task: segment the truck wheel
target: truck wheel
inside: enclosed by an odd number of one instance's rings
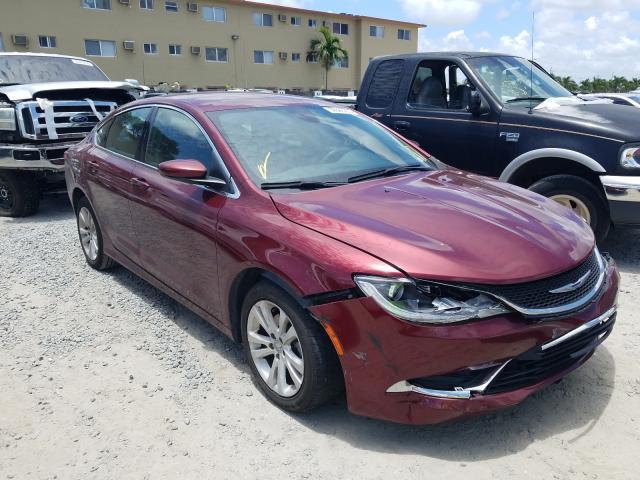
[[[540,180],[528,188],[531,190],[545,196],[569,208],[584,219],[591,227],[598,243],[602,243],[608,234],[611,222],[607,203],[602,193],[590,182],[583,178],[572,175],[554,175]]]
[[[26,172],[22,172],[6,171],[0,170],[0,216],[11,217],[25,217],[30,216],[36,213],[39,207],[40,197],[40,192],[36,177],[32,173]]]

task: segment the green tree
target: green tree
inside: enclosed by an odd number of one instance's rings
[[[307,55],[307,61],[317,61],[321,64],[325,71],[325,90],[328,90],[328,77],[329,71],[335,63],[344,59],[348,59],[348,54],[347,50],[343,48],[340,38],[332,34],[328,27],[324,26],[317,31],[320,33],[320,38],[315,38],[310,41],[310,49]]]

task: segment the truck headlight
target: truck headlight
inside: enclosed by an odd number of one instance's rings
[[[355,275],[354,280],[365,295],[375,300],[380,307],[390,314],[403,320],[419,323],[446,324],[489,317],[510,312],[508,308],[488,295],[480,293],[437,284],[418,284],[407,278],[391,278],[361,275]]]
[[[636,147],[627,148],[623,150],[621,157],[621,165],[626,168],[640,168],[640,147],[636,146]]]
[[[15,111],[12,107],[5,108],[7,107],[0,107],[0,130],[4,130],[15,131],[16,129],[16,120]]]

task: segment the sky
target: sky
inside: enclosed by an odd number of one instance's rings
[[[578,80],[595,76],[610,78],[614,75],[621,75],[629,78],[640,77],[640,0],[379,0],[265,0],[265,3],[274,3],[313,9],[395,19],[427,24],[419,33],[418,51],[462,50],[486,50],[517,54],[529,58],[531,54],[531,35],[534,34],[533,49],[535,60],[554,74],[565,76],[569,75]]]

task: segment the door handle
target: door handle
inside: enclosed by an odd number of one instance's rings
[[[394,123],[394,127],[398,130],[402,131],[407,130],[411,127],[411,123],[407,121],[395,121]]]
[[[98,164],[96,161],[90,160],[86,163],[88,163],[88,167],[89,173],[93,174],[97,173],[98,168]]]
[[[150,186],[144,179],[136,178],[132,178],[130,182],[131,184],[134,188],[135,189],[139,191],[143,191],[147,190]]]

